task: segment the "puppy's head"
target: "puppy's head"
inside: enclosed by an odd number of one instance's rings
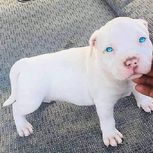
[[[137,78],[149,72],[151,68],[152,52],[152,44],[149,38],[148,26],[146,21],[141,19],[133,19],[125,17],[118,17],[120,18],[116,18],[109,22],[104,26],[100,29],[94,32],[90,39],[90,41],[91,51],[90,56],[92,56],[93,52],[97,54],[97,59],[102,69],[110,73],[117,79],[120,80],[132,79]]]

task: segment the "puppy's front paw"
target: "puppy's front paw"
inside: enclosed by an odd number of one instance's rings
[[[17,129],[17,130],[19,134],[21,137],[28,136],[33,133],[33,126],[29,123],[27,123],[24,127],[20,128],[22,127],[18,128]]]
[[[117,144],[121,144],[122,142],[123,135],[116,129],[114,133],[115,134],[104,133],[103,136],[103,140],[104,144],[108,147],[109,145],[113,146],[117,146]]]
[[[140,103],[137,103],[137,104],[139,108],[142,107],[142,109],[146,112],[150,112],[150,114],[152,110],[153,112],[153,99],[151,98],[149,98],[148,101],[144,101]]]

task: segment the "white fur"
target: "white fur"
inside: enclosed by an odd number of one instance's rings
[[[115,127],[115,123],[113,113],[114,104],[121,98],[128,95],[132,92],[136,95],[136,99],[138,102],[138,106],[141,106],[145,111],[149,112],[153,109],[153,105],[151,99],[135,91],[134,86],[135,86],[131,79],[139,77],[149,72],[151,67],[152,51],[152,45],[149,39],[149,35],[147,27],[147,22],[143,20],[120,17],[109,22],[104,26],[93,34],[90,39],[90,46],[66,50],[55,53],[47,54],[29,58],[22,59],[16,62],[11,69],[10,74],[12,93],[9,99],[3,104],[6,106],[15,102],[13,105],[13,114],[18,132],[20,136],[28,136],[33,132],[31,124],[26,120],[25,115],[33,112],[41,105],[42,101],[49,102],[49,99],[65,101],[78,105],[94,105],[96,106],[105,145],[110,145],[115,146],[122,142],[122,135]],[[133,57],[137,59],[138,65],[135,69],[124,65],[127,63],[131,62]],[[139,37],[147,37],[146,42],[139,44]],[[113,52],[106,52],[106,48],[110,46],[114,48]]]

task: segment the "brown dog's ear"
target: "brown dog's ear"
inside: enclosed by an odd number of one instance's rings
[[[147,29],[148,27],[148,22],[143,19],[136,19],[137,21],[142,23],[142,24],[146,26]]]
[[[97,36],[99,32],[99,30],[96,30],[91,36],[89,41],[90,47],[90,56],[89,54],[90,58],[92,56],[93,48],[94,47],[96,46],[97,40]]]

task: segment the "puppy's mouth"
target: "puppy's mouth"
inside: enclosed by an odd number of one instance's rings
[[[133,70],[129,76],[127,78],[128,80],[137,79],[135,78],[140,78],[141,76],[146,74],[149,73],[149,72],[151,69],[152,68],[148,69],[146,67],[146,71],[140,72],[142,70],[140,70],[136,68],[137,69],[133,69]]]
[[[146,74],[150,72],[151,68],[149,69],[144,72],[135,71],[135,70],[130,73],[126,78],[125,80],[132,80],[138,78],[142,77],[141,76]]]
[[[136,72],[131,72],[129,75],[125,76],[121,79],[118,80],[132,80],[138,78],[139,78],[144,74]]]
[[[132,74],[128,77],[127,78],[126,80],[130,80],[138,78],[139,78],[144,74],[138,73],[134,73]]]
[[[126,80],[132,80],[138,78],[139,78],[144,75],[150,72],[151,68],[151,66],[146,66],[144,67],[137,67],[134,69],[128,69],[124,70],[124,71],[120,69],[116,69],[115,73],[113,73],[116,79],[119,80],[125,81]]]

